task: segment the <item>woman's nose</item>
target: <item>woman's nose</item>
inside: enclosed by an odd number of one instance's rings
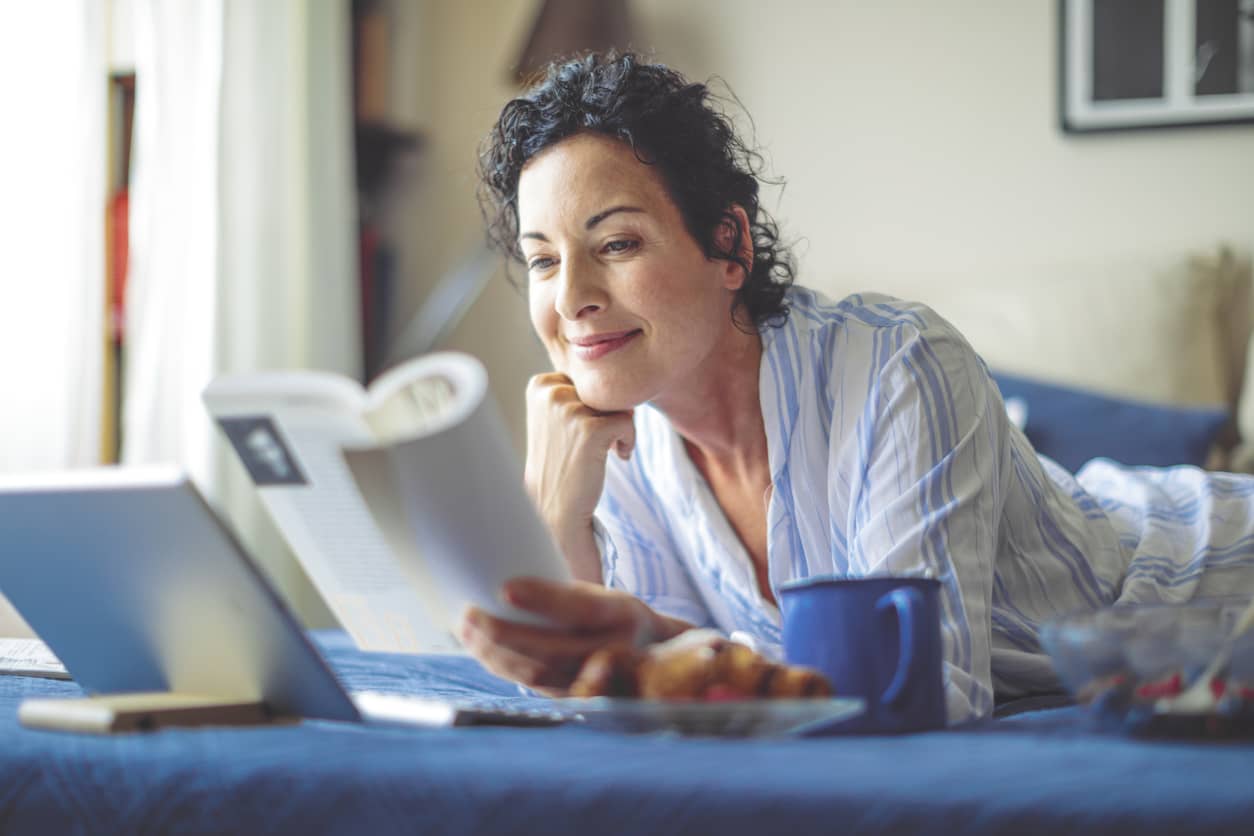
[[[581,265],[566,261],[561,268],[560,285],[556,302],[556,310],[562,318],[572,321],[596,312],[605,308],[606,295],[593,269],[586,265]]]

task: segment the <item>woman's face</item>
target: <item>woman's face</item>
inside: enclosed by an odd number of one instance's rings
[[[734,292],[743,280],[743,270],[732,261],[708,259],[688,231],[654,167],[641,163],[626,144],[595,134],[579,134],[538,153],[522,170],[518,190],[520,244],[527,267],[531,321],[557,370],[570,376],[583,403],[602,411],[624,410],[692,386],[698,372],[733,327],[730,314]]]

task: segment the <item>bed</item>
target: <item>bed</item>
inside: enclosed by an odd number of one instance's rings
[[[1097,730],[1084,710],[1050,697],[1001,705],[996,719],[944,732],[902,736],[734,740],[622,734],[582,728],[399,729],[316,722],[263,728],[190,730],[108,738],[35,731],[18,726],[16,708],[24,696],[77,695],[74,683],[0,676],[0,833],[349,833],[396,832],[597,834],[632,833],[1246,833],[1254,832],[1254,742],[1139,740]],[[1146,455],[1164,452],[1145,430],[1151,417],[1210,466],[1254,469],[1254,387],[1248,384],[1250,262],[1221,252],[1169,263],[1125,263],[1021,275],[987,270],[986,278],[851,277],[822,288],[832,295],[871,288],[927,301],[962,328],[1005,385],[1025,385],[1026,431],[1061,439],[1056,457],[1088,455],[1068,429],[1093,424],[1142,441]],[[315,637],[349,689],[424,694],[526,708],[541,705],[465,658],[390,656],[358,652],[341,632],[318,632]],[[1136,433],[1120,430],[1111,415],[1133,422]],[[1080,394],[1040,388],[1042,384],[1071,387]],[[1218,408],[1224,421],[1195,411]]]
[[[905,736],[750,739],[685,738],[667,734],[630,735],[579,728],[515,728],[405,729],[316,722],[259,728],[176,730],[111,738],[29,730],[17,724],[16,707],[24,696],[79,693],[73,682],[0,676],[0,831],[7,833],[356,833],[385,832],[609,834],[737,833],[1249,833],[1254,825],[1254,742],[1184,742],[1137,740],[1095,731],[1082,709],[1039,699],[1001,706],[1002,717],[959,729]],[[420,657],[361,653],[340,632],[318,632],[315,637],[342,680],[352,689],[439,695],[495,704],[540,705],[463,657]]]

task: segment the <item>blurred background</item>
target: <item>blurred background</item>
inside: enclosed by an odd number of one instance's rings
[[[872,289],[919,296],[954,318],[981,351],[997,357],[999,333],[1041,333],[1032,312],[1063,297],[1050,323],[1085,320],[1123,360],[1105,362],[1070,334],[1078,384],[1092,384],[1085,365],[1103,366],[1113,393],[1167,402],[1220,403],[1240,414],[1248,335],[1248,254],[1254,250],[1254,125],[1234,124],[1091,132],[1064,131],[1060,119],[1065,6],[1157,15],[1160,42],[1179,1],[965,0],[829,0],[471,0],[61,0],[49,4],[0,4],[0,46],[7,130],[0,165],[8,188],[0,220],[7,266],[0,336],[6,387],[0,470],[13,472],[108,463],[177,462],[193,470],[311,625],[330,617],[259,511],[252,489],[208,422],[198,394],[216,373],[267,368],[319,368],[368,380],[390,364],[436,347],[465,350],[483,359],[517,447],[523,446],[523,387],[547,362],[527,323],[525,298],[505,280],[499,257],[486,256],[475,193],[477,148],[504,102],[523,91],[520,80],[555,55],[608,46],[635,48],[722,93],[784,187],[768,185],[764,202],[796,245],[800,282],[835,295]],[[1234,28],[1238,70],[1254,67],[1244,4],[1188,0],[1190,10],[1223,12]],[[1054,351],[1039,341],[1003,350],[1011,370],[1051,374],[1033,365]],[[1205,341],[1207,368],[1166,369],[1164,356],[1195,356]],[[1160,323],[1199,308],[1207,322]],[[1115,334],[1105,325],[1141,312]],[[1199,285],[1199,269],[1220,277]],[[1099,285],[1100,305],[1083,295]]]

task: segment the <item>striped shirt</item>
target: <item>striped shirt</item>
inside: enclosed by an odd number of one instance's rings
[[[767,512],[769,581],[775,593],[788,581],[817,576],[925,575],[941,580],[942,641],[949,722],[987,715],[998,698],[1057,690],[1058,683],[1037,639],[1040,624],[1055,615],[1117,602],[1176,601],[1238,589],[1254,590],[1254,479],[1190,468],[1126,468],[1099,458],[1074,476],[1034,451],[1024,435],[1009,422],[998,390],[982,360],[954,328],[926,306],[868,294],[833,302],[813,291],[794,286],[789,292],[790,315],[781,327],[763,327],[759,395],[768,444],[772,491]],[[606,584],[633,593],[661,612],[701,625],[749,635],[756,645],[777,656],[782,641],[780,612],[760,594],[750,558],[667,418],[648,405],[636,411],[637,446],[627,462],[611,456],[595,522]]]

